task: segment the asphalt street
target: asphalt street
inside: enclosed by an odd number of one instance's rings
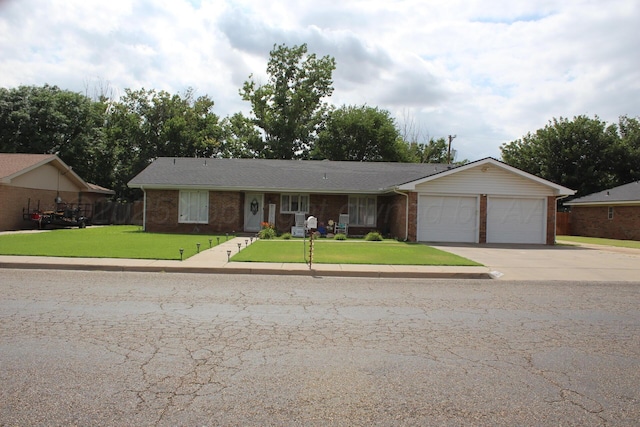
[[[1,269],[0,274],[0,425],[232,426],[515,425],[638,426],[640,410],[640,282],[618,282],[389,279],[289,276],[30,270]]]

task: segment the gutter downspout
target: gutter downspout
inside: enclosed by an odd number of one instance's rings
[[[408,237],[409,217],[409,211],[408,213],[409,205],[409,197],[408,193],[404,193],[397,190],[397,188],[393,188],[394,193],[405,196],[406,200],[405,213],[405,237],[403,241],[408,241]]]

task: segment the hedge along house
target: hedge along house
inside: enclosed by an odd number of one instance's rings
[[[571,207],[571,231],[573,235],[626,240],[640,240],[640,180],[619,186],[571,200],[564,204]]]
[[[524,172],[491,158],[487,158],[461,166],[401,163],[238,159],[159,158],[128,183],[129,187],[142,189],[144,193],[144,230],[154,232],[206,233],[242,232],[253,233],[259,231],[263,222],[273,223],[279,232],[288,232],[295,224],[295,214],[314,215],[322,225],[338,221],[340,215],[348,215],[348,235],[360,236],[374,230],[402,240],[434,242],[555,244],[556,199],[572,195],[574,191]]]
[[[17,230],[35,227],[33,222],[23,220],[23,213],[39,209],[43,211],[52,211],[63,205],[84,205],[89,211],[86,216],[92,216],[95,202],[111,197],[115,192],[86,182],[58,157],[52,154],[28,154],[0,153],[0,230]]]

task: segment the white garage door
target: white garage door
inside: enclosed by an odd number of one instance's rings
[[[418,209],[418,240],[433,242],[463,242],[472,243],[477,242],[477,215],[477,197],[440,196],[420,195]]]
[[[546,240],[546,200],[539,198],[508,198],[488,197],[487,228],[487,243],[525,243],[544,244]]]

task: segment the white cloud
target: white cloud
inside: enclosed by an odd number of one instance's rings
[[[250,108],[237,93],[250,73],[263,82],[269,53],[275,44],[297,45],[307,43],[311,52],[336,57],[333,104],[368,105],[388,109],[400,120],[409,113],[426,134],[437,138],[457,133],[454,143],[460,157],[472,160],[489,155],[499,157],[499,145],[542,127],[553,117],[588,114],[614,123],[620,115],[640,116],[640,62],[635,53],[640,40],[635,24],[640,21],[640,4],[635,0],[612,0],[604,4],[596,0],[539,1],[509,0],[452,0],[445,2],[363,0],[318,2],[231,0],[152,0],[130,1],[68,0],[61,3],[37,0],[0,0],[0,87],[49,84],[84,92],[93,82],[107,82],[117,90],[145,88],[181,92],[190,86],[214,99],[217,113],[223,116]]]

